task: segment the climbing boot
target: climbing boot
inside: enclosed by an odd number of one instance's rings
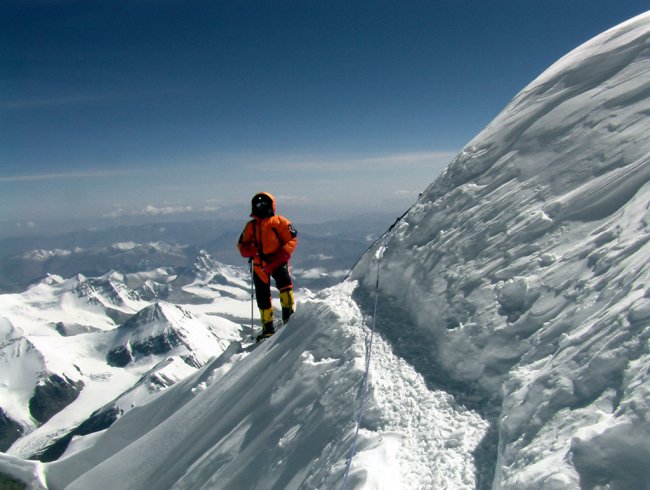
[[[258,341],[271,337],[275,333],[275,329],[272,322],[268,323],[264,323],[262,333],[257,336],[256,339]]]
[[[274,313],[274,311],[272,307],[270,308],[264,309],[260,309],[260,314],[261,322],[263,326],[269,324],[273,325]]]
[[[263,327],[262,333],[257,336],[258,341],[262,339],[267,338],[271,336],[275,333],[275,329],[273,323],[274,311],[272,307],[267,309],[260,309],[260,314]]]
[[[294,312],[294,308],[295,302],[292,288],[284,291],[280,292],[280,300],[282,308],[282,321],[286,324],[289,320],[291,316]]]

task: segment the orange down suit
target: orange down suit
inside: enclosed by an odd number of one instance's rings
[[[263,326],[263,335],[272,335],[275,331],[273,325],[273,311],[270,284],[271,276],[275,280],[276,286],[279,289],[283,324],[288,321],[294,310],[293,286],[290,274],[288,262],[297,244],[297,231],[287,219],[276,214],[275,201],[272,195],[268,193],[257,193],[252,200],[252,220],[247,223],[239,239],[237,246],[242,256],[252,259],[254,273],[253,277],[257,302]]]
[[[242,233],[238,244],[238,248],[243,257],[253,257],[254,272],[265,282],[270,282],[270,273],[263,269],[287,263],[297,244],[297,234],[291,222],[282,216],[274,215],[267,218],[255,218],[247,223]],[[247,250],[252,250],[251,245],[255,248],[255,255],[251,255]]]

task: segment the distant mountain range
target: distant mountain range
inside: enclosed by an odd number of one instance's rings
[[[127,274],[159,268],[173,268],[179,270],[190,267],[200,250],[205,250],[222,263],[246,265],[234,247],[245,223],[231,220],[208,220],[115,227],[103,230],[85,230],[53,236],[0,239],[0,292],[17,292],[51,274],[68,277],[81,273],[90,277],[102,276],[111,270]],[[319,289],[336,283],[346,274],[360,255],[392,222],[395,218],[384,213],[319,224],[296,224],[299,232],[299,246],[292,261],[293,271],[299,284],[312,289]]]
[[[79,274],[67,279],[51,274],[21,293],[0,295],[0,450],[25,457],[51,461],[61,456],[74,436],[84,435],[106,428],[124,413],[148,400],[157,393],[204,366],[208,360],[222,353],[233,340],[240,340],[250,329],[250,298],[248,270],[218,263],[204,251],[200,251],[191,265],[178,273],[170,267],[127,273],[112,271],[96,278]],[[136,250],[142,246],[122,244],[111,249],[124,252]],[[148,250],[163,250],[173,254],[175,249],[154,244]]]

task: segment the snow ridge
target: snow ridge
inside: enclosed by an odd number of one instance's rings
[[[126,489],[150,487],[201,488],[227,487],[234,488],[297,488],[301,483],[310,488],[330,488],[342,479],[345,457],[351,442],[355,394],[362,376],[361,361],[364,351],[361,320],[358,310],[350,298],[351,284],[332,290],[327,302],[320,298],[306,299],[289,326],[251,352],[235,345],[195,376],[170,388],[161,398],[174,405],[173,410],[161,409],[161,405],[153,403],[125,415],[99,439],[95,446],[81,454],[52,464],[48,470],[48,484],[54,487],[81,488],[103,488],[110,482]],[[147,452],[155,446],[157,457],[143,461],[142,454]],[[120,477],[116,482],[115,467],[120,467]],[[187,401],[182,408],[176,405],[181,398]],[[112,448],[112,456],[105,454],[106,448]]]
[[[649,481],[644,469],[650,462],[644,442],[650,435],[646,415],[650,362],[647,340],[650,324],[649,307],[650,201],[650,84],[650,12],[596,37],[559,61],[521,92],[490,125],[473,140],[387,236],[382,274],[391,278],[381,284],[381,293],[387,314],[377,327],[401,357],[414,366],[432,386],[441,386],[487,415],[497,409],[498,417],[491,419],[499,438],[494,486],[498,488],[568,488],[610,485],[614,488],[645,488]],[[351,276],[363,284],[358,296],[362,305],[372,286],[373,250],[369,251]]]

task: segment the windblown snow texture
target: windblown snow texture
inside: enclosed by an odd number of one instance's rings
[[[253,350],[234,342],[217,358],[149,402],[130,410],[104,432],[84,436],[58,461],[43,465],[0,454],[0,471],[51,489],[238,488],[340,488],[355,428],[378,265],[380,273],[377,330],[370,365],[369,397],[348,488],[642,489],[650,487],[650,353],[650,268],[650,141],[650,12],[600,35],[561,59],[521,92],[490,125],[468,145],[386,236],[361,259],[346,282],[313,296],[305,292],[290,323],[276,335]],[[241,308],[224,296],[210,308]],[[205,290],[205,283],[190,287],[195,294]]]
[[[495,488],[592,488],[598,484],[612,488],[647,488],[650,484],[649,357],[650,293],[649,281],[650,227],[650,17],[647,13],[601,35],[567,55],[523,90],[502,113],[465,148],[384,240],[386,248],[382,269],[381,298],[386,307],[379,323],[380,331],[406,361],[410,362],[434,385],[453,385],[452,391],[477,396],[487,412],[498,407]],[[351,275],[367,290],[373,286],[371,253]]]

